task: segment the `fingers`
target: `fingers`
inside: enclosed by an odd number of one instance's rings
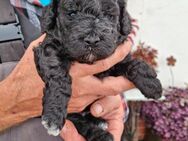
[[[103,79],[103,85],[104,85],[106,89],[103,93],[105,95],[116,95],[124,92],[125,91],[135,88],[134,84],[124,77],[123,76],[113,77],[110,76]]]
[[[41,35],[38,39],[37,38],[34,42],[33,40],[34,44],[40,45],[38,44],[42,43],[46,36],[46,34]]]
[[[96,62],[92,65],[76,63],[73,64],[71,68],[70,73],[71,76],[84,76],[96,74],[107,70],[119,62],[123,60],[130,51],[131,49],[132,43],[131,41],[127,41],[123,44],[119,45],[117,49],[115,51],[111,56],[107,58]]]
[[[139,30],[138,21],[137,19],[132,19],[131,21],[133,30],[135,31]]]
[[[118,96],[107,96],[98,100],[93,104],[92,105],[90,109],[91,112],[93,116],[98,117],[102,117],[106,115],[108,113],[109,113],[115,109],[116,109],[120,106],[121,102],[121,98],[118,94]]]
[[[132,42],[133,46],[134,44],[134,39],[138,30],[139,30],[139,27],[137,22],[139,22],[135,19],[132,19],[131,21],[132,27],[131,35],[130,33],[127,38],[128,38],[128,40]]]
[[[77,130],[72,122],[68,120],[66,120],[66,122],[60,134],[60,135],[64,140],[65,141],[85,141],[85,140],[77,131]]]
[[[31,48],[31,49],[35,47],[39,46],[40,43],[42,43],[46,36],[46,34],[42,34],[40,37],[33,41],[31,43],[28,48],[28,49]]]
[[[108,131],[113,135],[114,139],[114,141],[121,141],[121,137],[123,132],[124,126],[123,122],[119,120],[109,120],[108,123],[108,129],[109,127]]]
[[[122,76],[115,77],[109,76],[110,77],[105,77],[102,81],[98,79],[95,79],[89,78],[84,81],[83,81],[86,85],[87,83],[87,87],[85,87],[81,86],[79,87],[83,89],[75,88],[77,86],[72,86],[73,90],[73,94],[72,97],[75,97],[87,95],[87,97],[89,92],[90,96],[99,96],[97,97],[98,99],[100,95],[101,97],[106,96],[110,96],[117,95],[124,92],[125,91],[135,88],[134,84],[124,77]],[[78,88],[79,86],[79,84],[77,84]],[[74,94],[75,93],[77,94]]]
[[[124,116],[124,109],[122,103],[121,103],[118,108],[108,113],[103,117],[108,123],[108,128],[107,130],[113,135],[114,139],[114,141],[119,141],[121,140],[122,132],[123,134],[124,124],[124,120],[123,122]]]
[[[77,97],[71,97],[71,98],[68,105],[68,113],[75,113],[83,111],[86,107],[92,103],[100,97],[96,95],[91,95],[87,94],[89,95],[85,95]]]
[[[114,141],[120,141],[121,139],[121,138],[123,131],[124,127],[124,123],[122,119],[123,119],[123,116],[122,116],[124,112],[123,113],[123,109],[117,109],[116,112],[112,113],[115,115],[119,115],[119,117],[112,116],[108,119],[107,117],[106,119],[108,123],[108,131],[113,135],[114,139]],[[120,110],[122,111],[119,111]]]
[[[121,98],[120,96],[107,96],[109,97],[105,97],[97,101],[92,105],[90,110],[91,110],[92,115],[96,117],[101,117],[107,121],[108,123],[108,130],[114,137],[114,141],[120,141],[124,126],[123,118],[124,116],[124,110],[122,105]]]

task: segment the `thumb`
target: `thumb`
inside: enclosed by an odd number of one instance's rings
[[[91,106],[90,110],[93,116],[98,117],[104,116],[104,115],[108,114],[115,109],[116,109],[120,106],[121,102],[121,98],[118,94],[117,96],[107,96],[102,98],[98,100],[94,103]]]
[[[60,134],[61,138],[65,139],[63,140],[66,141],[85,141],[85,139],[80,135],[72,122],[68,120],[66,120],[66,122]]]

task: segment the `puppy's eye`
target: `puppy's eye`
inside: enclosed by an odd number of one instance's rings
[[[71,11],[67,14],[72,17],[76,15],[77,13],[77,11]]]
[[[110,29],[106,29],[102,30],[103,33],[110,34],[112,33],[112,29],[108,28]]]

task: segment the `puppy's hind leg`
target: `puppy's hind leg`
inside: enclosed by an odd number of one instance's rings
[[[68,119],[72,121],[73,122],[75,126],[78,131],[78,133],[82,135],[87,141],[114,141],[112,134],[111,134],[108,132],[99,127],[97,123],[97,119],[99,122],[99,119],[93,117],[90,119],[89,120],[87,115],[87,117],[85,116],[80,115],[82,114],[70,114],[69,116],[68,114]]]

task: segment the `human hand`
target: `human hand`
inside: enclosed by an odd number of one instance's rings
[[[114,141],[120,141],[123,130],[123,126],[124,110],[121,100],[120,96],[118,95],[116,96],[107,96],[99,100],[92,104],[91,109],[91,113],[96,117],[101,117],[106,120],[108,124],[108,128],[107,130],[113,135],[114,139]],[[77,131],[74,125],[71,121],[67,120],[60,135],[65,141],[75,141],[73,140],[80,141],[85,141],[85,140]]]
[[[69,103],[68,110],[70,112],[79,112],[86,108],[86,107],[94,101],[100,98],[101,97],[112,95],[116,95],[125,91],[133,88],[135,86],[130,81],[122,76],[116,77],[114,77],[110,76],[103,79],[102,81],[94,76],[93,75],[104,71],[107,70],[125,58],[128,53],[131,51],[132,42],[129,40],[123,44],[119,46],[113,54],[109,57],[105,59],[96,62],[95,64],[91,65],[85,64],[81,64],[76,62],[72,65],[70,70],[70,74],[72,77],[72,93],[73,93]]]
[[[35,117],[41,115],[42,107],[42,103],[43,89],[44,85],[38,74],[36,70],[34,61],[33,56],[33,47],[38,46],[40,42],[42,42],[46,35],[42,35],[41,37],[31,43],[21,60],[17,65],[10,75],[4,80],[0,83],[0,96],[2,100],[0,100],[0,131],[19,123],[24,121],[30,118]]]
[[[25,52],[24,56],[22,58],[11,73],[5,80],[1,82],[1,86],[9,86],[9,89],[5,88],[7,92],[10,97],[6,97],[6,96],[3,98],[5,103],[3,104],[9,103],[9,106],[2,106],[8,109],[15,107],[14,108],[14,112],[21,111],[21,109],[28,112],[33,112],[37,114],[37,116],[40,115],[42,107],[41,106],[41,102],[39,102],[42,98],[42,90],[44,85],[38,74],[35,66],[33,54],[33,50],[32,49],[37,46],[44,40],[45,36],[45,34],[40,37],[31,43],[28,48]],[[5,98],[10,98],[9,102],[5,100],[7,99]],[[36,111],[31,111],[34,110],[35,109]],[[36,106],[32,106],[35,105],[36,103]],[[24,106],[24,107],[21,106],[25,105]]]
[[[120,95],[116,95],[118,96],[112,96],[104,97],[104,98],[99,100],[93,104],[91,108],[91,112],[94,116],[99,117],[103,117],[101,118],[105,119],[108,124],[108,128],[107,130],[113,135],[114,139],[114,141],[120,141],[123,132],[124,126],[124,120],[125,112],[125,107],[123,107],[123,103],[121,98]],[[100,109],[100,105],[102,110],[103,109],[101,113],[98,113],[99,108]]]

